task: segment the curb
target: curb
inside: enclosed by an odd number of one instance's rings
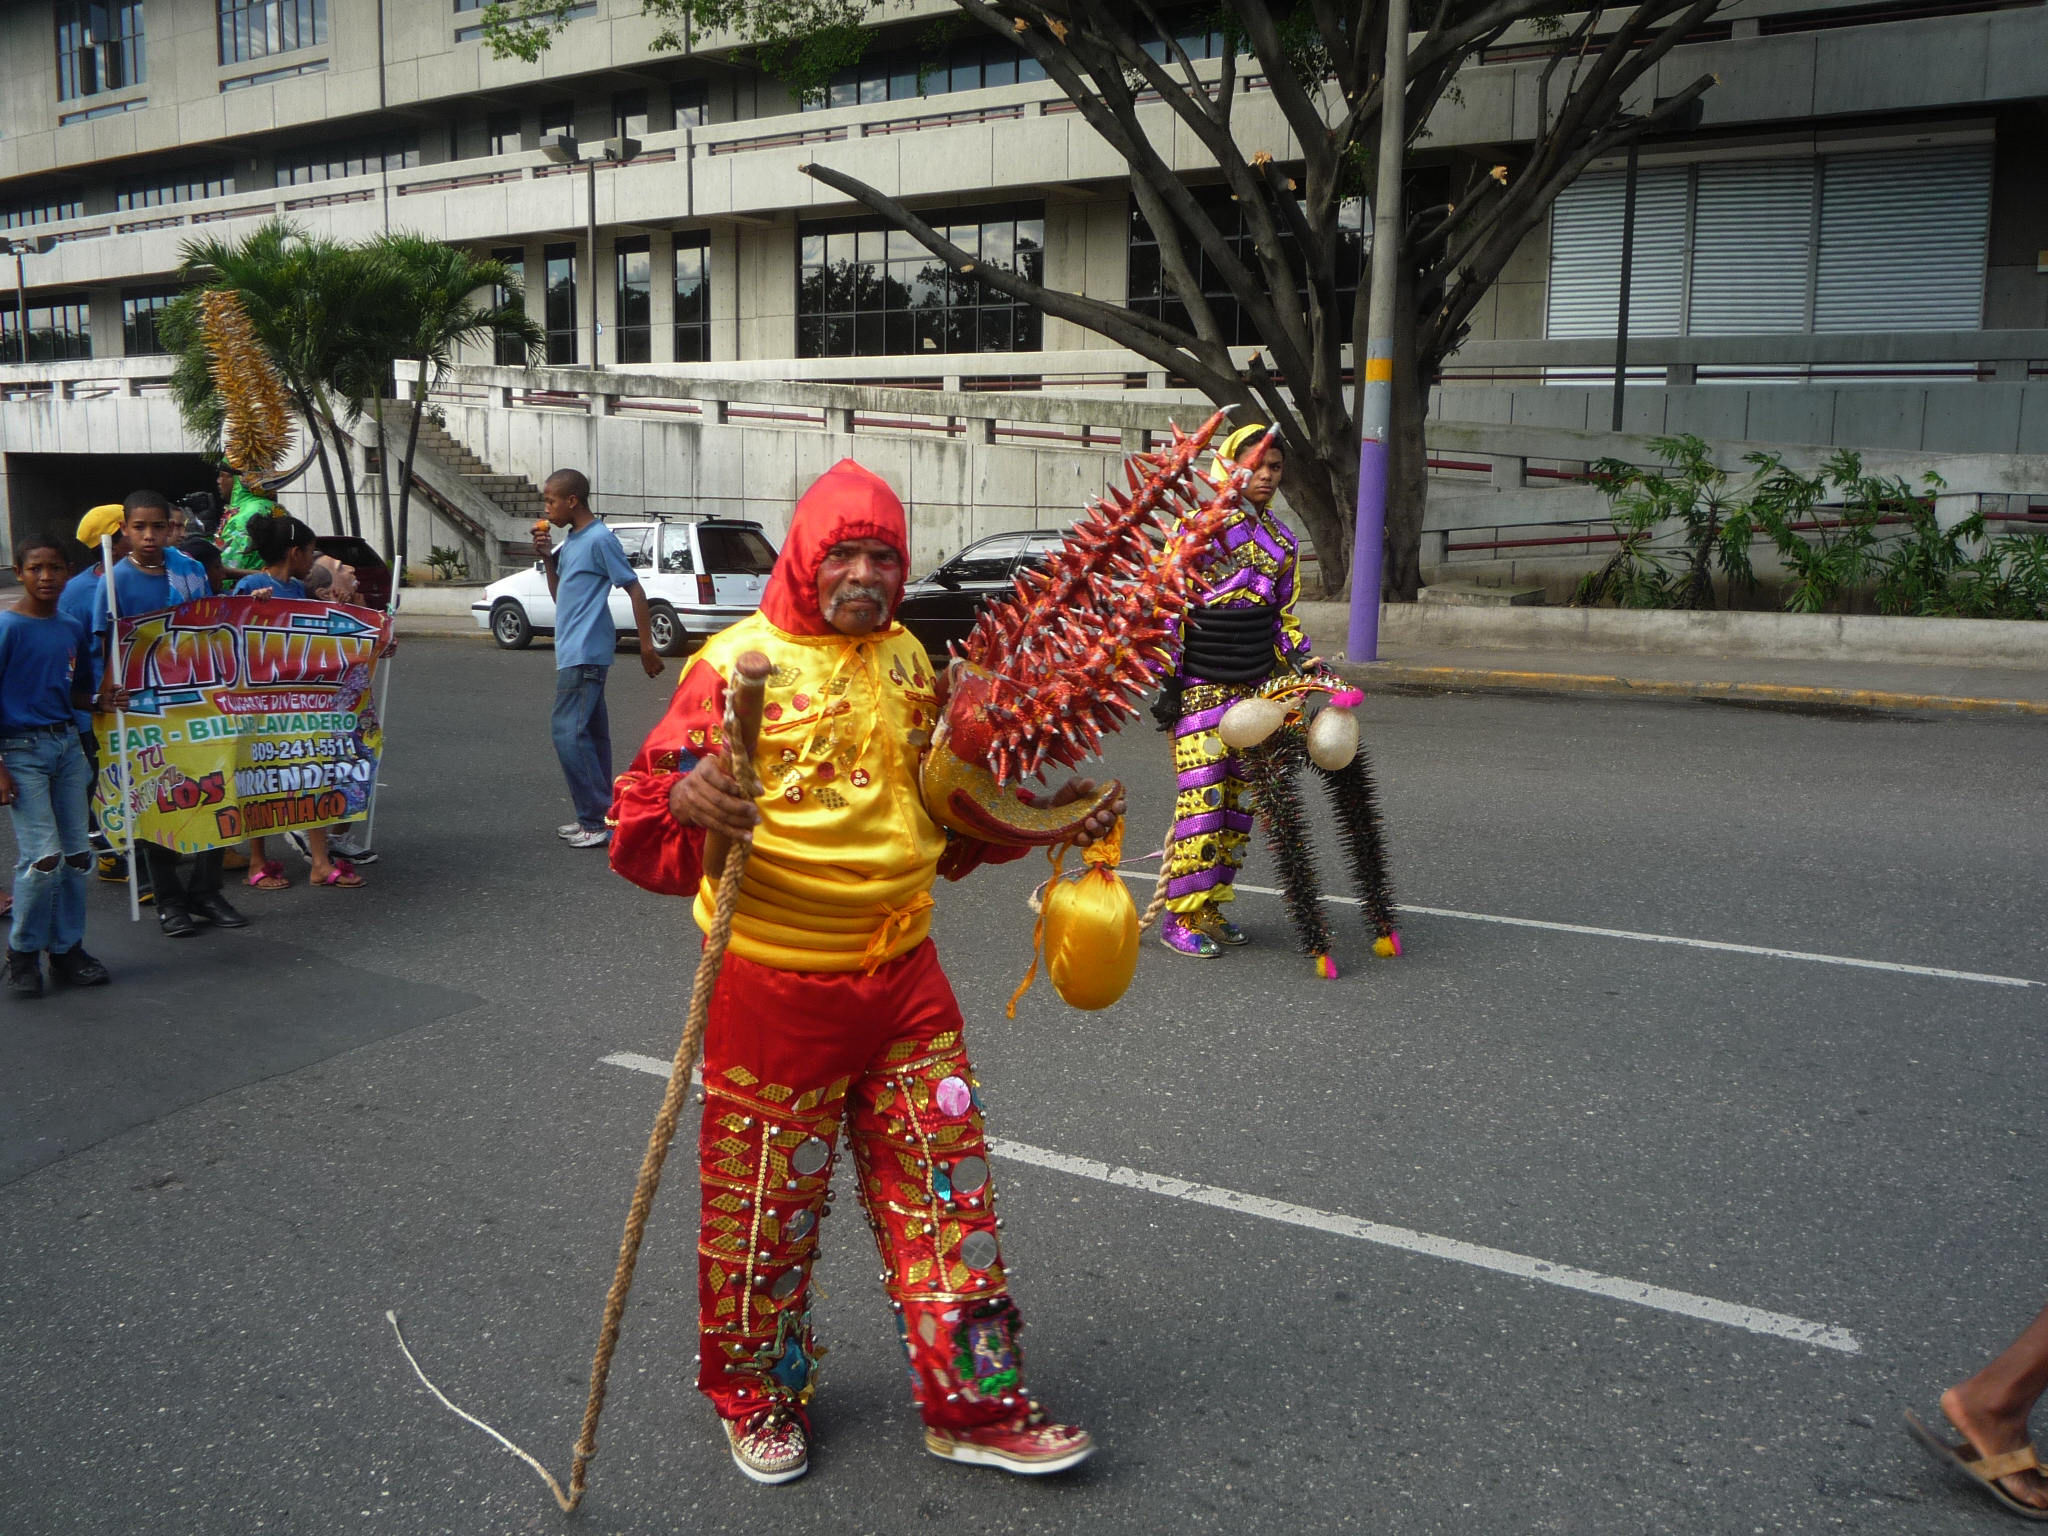
[[[1451,667],[1426,667],[1384,663],[1357,665],[1338,663],[1336,669],[1348,677],[1386,687],[1438,693],[1477,692],[1556,696],[1590,696],[1755,703],[1840,713],[1948,713],[2048,718],[2048,700],[1985,698],[1747,682],[1691,681]]]

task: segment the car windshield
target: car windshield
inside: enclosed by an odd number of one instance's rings
[[[944,565],[935,574],[936,579],[961,583],[981,583],[1005,581],[1025,542],[1022,535],[1005,535],[983,541],[962,552]]]
[[[612,527],[623,549],[628,565],[636,569],[651,569],[655,563],[653,550],[655,529],[647,524]]]
[[[743,527],[699,525],[696,533],[707,572],[732,575],[768,575],[773,569],[776,557],[775,549],[757,529]]]

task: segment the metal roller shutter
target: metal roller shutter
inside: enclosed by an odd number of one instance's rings
[[[1835,156],[1824,162],[1815,329],[1824,332],[1979,328],[1982,314],[1991,188],[1990,145]]]
[[[1560,195],[1552,209],[1550,274],[1546,332],[1551,337],[1613,336],[1616,327],[1626,174],[1604,171],[1583,177]],[[1633,336],[1668,336],[1682,333],[1690,176],[1683,166],[1639,170],[1628,332]]]
[[[1698,169],[1688,329],[1690,335],[1733,335],[1805,332],[1808,326],[1816,165],[1812,159],[1702,164]]]

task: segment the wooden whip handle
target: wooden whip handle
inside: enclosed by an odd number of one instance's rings
[[[753,764],[761,724],[766,681],[774,669],[769,657],[751,650],[738,657],[729,687],[732,693],[732,717],[738,728],[740,741],[725,740],[723,756],[725,769],[749,795],[759,791]],[[724,833],[707,831],[703,860],[704,873],[716,881],[724,872],[730,845]]]

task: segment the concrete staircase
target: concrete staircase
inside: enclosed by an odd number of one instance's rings
[[[534,555],[530,534],[523,538],[503,530],[516,529],[525,534],[544,513],[541,490],[521,475],[500,473],[432,419],[427,417],[420,423],[419,448],[459,475],[464,483],[503,515],[493,521],[499,534],[497,548],[491,551],[495,565],[501,569],[516,568],[530,562]]]

